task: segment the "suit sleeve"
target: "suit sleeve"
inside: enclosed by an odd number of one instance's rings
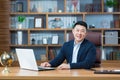
[[[62,48],[61,48],[59,53],[54,59],[49,62],[50,63],[52,67],[56,67],[63,63],[64,59],[65,61],[64,49],[65,49],[63,44]]]

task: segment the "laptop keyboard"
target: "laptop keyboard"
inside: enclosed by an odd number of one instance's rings
[[[46,67],[38,66],[38,70],[39,69],[43,70],[41,69],[46,70],[54,70],[56,68],[50,67]]]
[[[96,74],[120,74],[120,70],[97,70],[93,72]]]

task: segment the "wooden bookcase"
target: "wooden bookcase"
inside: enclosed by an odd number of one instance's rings
[[[119,36],[120,28],[120,6],[117,6],[114,10],[113,12],[107,12],[107,8],[105,4],[106,2],[106,0],[85,0],[87,1],[81,0],[10,0],[11,2],[10,6],[11,4],[10,23],[11,43],[10,47],[11,51],[15,52],[15,48],[31,48],[34,50],[36,57],[37,60],[41,60],[40,56],[45,54],[46,58],[45,60],[50,60],[49,53],[51,51],[56,54],[58,53],[61,47],[64,42],[69,40],[69,33],[71,32],[72,26],[76,21],[82,20],[87,22],[89,27],[89,30],[95,32],[101,32],[101,46],[96,46],[99,47],[102,53],[102,60],[109,61],[113,61],[113,59],[109,59],[108,55],[110,55],[110,53],[116,51],[120,54],[119,50],[120,46]],[[118,32],[117,39],[118,40],[117,44],[106,44],[106,31],[111,32],[111,31],[115,31]],[[18,24],[17,19],[18,16],[25,16],[26,18],[21,29],[19,29],[17,28]],[[16,36],[18,31],[22,31],[22,44],[18,45],[18,43],[16,42],[19,37]],[[56,24],[58,26],[55,26],[53,25],[56,18],[58,18],[62,20],[61,22]],[[58,36],[58,39],[57,44],[52,44],[52,40],[54,43],[53,36]],[[120,60],[120,56],[118,57],[119,59],[115,61],[119,61]],[[35,24],[39,26],[35,28]],[[114,35],[112,39],[114,40]],[[43,42],[47,40],[47,44],[46,42]],[[76,5],[77,3],[77,7]],[[35,21],[36,19],[36,23]],[[38,23],[37,21],[38,19]]]

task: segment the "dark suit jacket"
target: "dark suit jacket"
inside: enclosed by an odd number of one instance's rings
[[[52,67],[56,67],[63,63],[65,59],[69,65],[70,64],[71,69],[76,69],[83,68],[88,69],[92,67],[93,67],[94,64],[96,59],[96,49],[95,45],[86,39],[84,39],[84,40],[81,44],[79,49],[77,59],[77,63],[70,63],[72,62],[72,58],[73,50],[74,40],[68,41],[70,42],[65,42],[62,47],[59,54],[52,60],[48,63],[50,63]]]

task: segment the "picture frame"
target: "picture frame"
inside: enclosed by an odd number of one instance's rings
[[[47,44],[47,38],[43,38],[43,40],[42,38],[43,44]]]
[[[58,35],[54,35],[53,37],[52,35],[52,44],[58,44]]]
[[[42,24],[43,20],[41,17],[35,17],[34,20],[34,27],[37,28],[42,28]]]

